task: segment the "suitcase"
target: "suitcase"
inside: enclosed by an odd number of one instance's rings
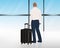
[[[27,28],[26,25],[29,26],[28,23],[25,23],[24,25],[24,29],[21,29],[21,43],[28,43],[29,44],[30,43],[31,45],[32,41],[31,43],[32,39],[32,29]]]

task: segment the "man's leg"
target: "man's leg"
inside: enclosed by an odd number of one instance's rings
[[[33,42],[36,42],[36,38],[35,31],[35,25],[33,24],[35,24],[33,20],[31,23],[32,30],[33,38]]]
[[[40,33],[39,28],[35,29],[37,30],[38,39],[40,40],[37,41],[42,42],[41,34]]]
[[[36,23],[36,27],[35,25],[38,37],[39,40],[37,41],[42,42],[42,40],[39,28],[39,21],[37,21]]]

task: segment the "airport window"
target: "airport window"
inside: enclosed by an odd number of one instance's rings
[[[0,16],[21,16],[22,17],[22,16],[26,16],[28,20],[28,23],[29,23],[29,18],[30,18],[30,11],[32,7],[33,2],[37,2],[38,5],[38,8],[40,8],[42,12],[42,17],[43,17],[43,32],[45,30],[45,28],[48,28],[47,24],[48,20],[50,21],[51,20],[54,22],[54,21],[56,18],[60,18],[59,16],[60,16],[60,7],[59,7],[60,1],[58,0],[56,1],[56,0],[7,0],[7,1],[6,0],[2,0],[0,3],[2,3],[0,4]],[[52,18],[54,19],[52,20]],[[49,19],[47,20],[47,19]],[[50,24],[48,23],[48,24]],[[5,1],[6,1],[6,2]],[[56,18],[55,18],[56,17]],[[58,20],[57,20],[58,21]],[[45,26],[46,25],[46,26]]]

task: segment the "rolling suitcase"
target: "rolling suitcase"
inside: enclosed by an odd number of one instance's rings
[[[29,26],[28,23],[25,23],[24,25],[24,29],[21,29],[21,43],[29,43],[27,44],[31,43],[29,44],[33,43],[30,41],[32,41],[32,37],[31,33],[32,35],[32,30],[28,28],[26,28],[26,25]]]

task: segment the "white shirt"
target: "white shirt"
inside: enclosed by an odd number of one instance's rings
[[[31,24],[31,20],[39,20],[40,23],[41,17],[41,13],[40,9],[36,8],[38,7],[33,7],[33,8],[30,12],[30,26]]]

